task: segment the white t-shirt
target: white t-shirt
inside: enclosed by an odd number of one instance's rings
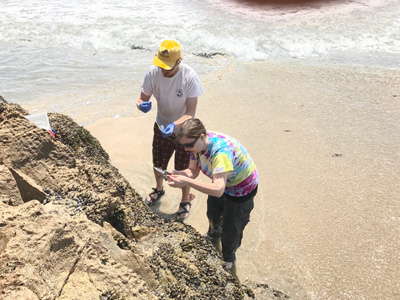
[[[142,85],[142,92],[149,96],[153,95],[157,101],[157,114],[156,121],[158,125],[163,125],[164,127],[170,123],[176,121],[184,115],[186,111],[186,102],[187,98],[193,98],[198,97],[204,93],[204,89],[199,78],[194,70],[188,65],[181,63],[179,71],[172,78],[164,77],[160,68],[153,65],[149,68],[144,78]]]

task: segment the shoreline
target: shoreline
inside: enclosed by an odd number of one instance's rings
[[[199,100],[197,115],[204,123],[207,129],[223,132],[236,138],[245,146],[256,163],[261,179],[249,225],[245,229],[242,245],[237,252],[238,275],[242,280],[249,279],[276,287],[295,299],[331,299],[362,298],[377,299],[383,295],[390,300],[400,289],[396,282],[400,266],[396,258],[400,237],[398,226],[400,206],[397,200],[400,193],[400,157],[398,151],[400,126],[399,91],[396,87],[400,86],[400,70],[396,70],[359,66],[321,66],[286,63],[257,62],[245,63],[237,62],[202,79],[206,92]],[[151,159],[152,127],[156,113],[154,105],[153,111],[139,116],[115,119],[103,119],[85,127],[98,139],[111,158],[112,162],[143,198],[154,184]],[[192,190],[196,197],[186,222],[202,233],[207,229],[206,208],[206,196]],[[169,188],[155,211],[164,216],[169,216],[176,212],[179,201],[178,191]],[[200,180],[209,180],[203,176]]]
[[[3,97],[21,105],[31,113],[48,112],[62,113],[70,116],[79,124],[83,126],[89,126],[102,119],[115,118],[140,117],[141,113],[136,108],[135,103],[139,93],[142,76],[147,68],[147,64],[137,69],[131,78],[127,73],[122,74],[116,73],[119,80],[111,79],[96,81],[94,85],[90,82],[86,82],[79,88],[67,85],[50,84],[51,88],[41,86],[38,88],[28,87],[23,94],[2,93]],[[366,61],[358,64],[341,63],[326,61],[317,58],[297,59],[274,58],[260,61],[244,61],[240,62],[232,56],[216,54],[210,58],[205,58],[186,53],[183,60],[195,69],[206,86],[212,89],[214,85],[218,84],[225,75],[230,72],[237,72],[241,65],[261,64],[275,68],[282,67],[289,70],[292,66],[296,68],[329,69],[335,70],[350,69],[370,73],[393,73],[400,69],[400,64],[397,68],[389,66],[390,59],[386,59],[384,65],[376,65]],[[143,61],[151,61],[153,55],[152,51]],[[31,89],[36,90],[33,94],[25,96]]]

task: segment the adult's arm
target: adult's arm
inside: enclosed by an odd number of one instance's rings
[[[194,97],[192,98],[187,98],[186,103],[186,110],[185,115],[184,115],[180,118],[178,120],[174,121],[175,125],[177,126],[184,122],[186,119],[193,118],[195,115],[198,101],[198,97]]]
[[[138,99],[136,104],[138,109],[141,110],[139,106],[140,104],[140,103],[144,102],[148,102],[150,100],[151,96],[152,95],[147,95],[142,92],[141,93],[140,98]]]

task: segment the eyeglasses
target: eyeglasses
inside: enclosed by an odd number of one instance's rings
[[[194,141],[190,143],[184,144],[182,144],[178,141],[179,144],[185,148],[191,149],[192,148],[193,148],[197,141],[200,137],[199,135],[198,137],[196,137]]]

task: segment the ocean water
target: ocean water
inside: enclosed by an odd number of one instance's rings
[[[288,0],[264,0],[270,5],[258,5],[254,2],[242,0],[173,0],[169,1],[105,0],[0,0],[0,95],[9,101],[18,103],[31,112],[58,112],[70,115],[81,125],[89,125],[102,118],[115,118],[140,114],[135,105],[145,71],[150,66],[160,42],[165,39],[176,39],[182,44],[184,61],[192,66],[202,78],[218,73],[219,68],[238,61],[277,61],[328,66],[343,65],[375,66],[384,69],[400,69],[400,0],[308,0],[301,6]],[[292,298],[307,285],[308,299],[396,299],[397,294],[368,298],[368,292],[378,293],[388,287],[399,286],[391,274],[398,273],[395,254],[399,219],[388,215],[397,213],[396,198],[398,187],[398,153],[396,129],[398,125],[397,93],[375,102],[363,101],[366,92],[356,85],[356,102],[348,104],[347,98],[327,104],[330,113],[320,117],[318,127],[312,126],[313,113],[318,117],[320,103],[309,103],[305,106],[310,113],[310,128],[324,132],[333,132],[334,141],[345,139],[340,146],[358,162],[355,173],[336,171],[349,177],[333,178],[357,184],[357,191],[338,188],[328,180],[325,189],[318,185],[315,198],[300,199],[298,203],[291,203],[289,197],[276,198],[276,206],[270,205],[265,215],[270,217],[276,212],[274,237],[285,249],[276,249],[266,240],[250,239],[250,232],[245,233],[249,244],[258,246],[263,257],[254,259],[256,267],[270,264],[268,259],[275,260],[269,270],[255,273],[263,274],[270,270],[285,270],[283,274],[268,274],[268,278],[260,278],[262,282],[290,293],[291,283],[299,285],[291,291]],[[306,218],[298,220],[308,234],[303,237],[295,236],[296,231],[286,224],[282,230],[280,217],[285,207],[302,211],[324,199],[323,191],[328,191],[337,202],[330,205],[338,211],[328,211],[321,206]],[[330,219],[334,216],[341,218],[342,226],[329,224],[315,219]],[[296,194],[311,196],[305,180]],[[358,231],[358,236],[345,230],[355,224],[367,229]],[[343,267],[337,257],[341,255],[350,266],[338,272],[338,266]],[[297,178],[312,177],[313,173],[305,168]],[[372,257],[355,259],[360,248]],[[331,241],[335,236],[347,247],[341,248]],[[373,90],[373,82],[367,80],[372,93],[383,93],[385,89]],[[302,257],[304,252],[302,246],[318,258]],[[335,276],[342,276],[339,288],[332,283]],[[282,253],[288,253],[289,260],[276,259]],[[255,143],[259,146],[265,137],[260,134]],[[302,160],[306,168],[319,166]],[[329,225],[317,229],[311,225],[321,223]],[[328,83],[330,79],[327,71],[323,82]],[[369,284],[371,289],[365,291],[358,290]],[[352,273],[350,269],[354,264],[358,269]],[[322,261],[326,261],[326,265],[314,266]],[[384,234],[391,235],[388,244]],[[356,84],[364,79],[354,78]],[[351,284],[358,279],[362,284]],[[333,291],[333,295],[320,296]],[[343,252],[334,254],[337,248]],[[286,274],[295,274],[289,279]],[[349,289],[342,290],[348,283]],[[328,237],[320,237],[328,232]]]
[[[201,77],[232,61],[293,60],[308,63],[337,64],[357,64],[393,68],[400,68],[400,3],[393,0],[324,1],[310,0],[300,7],[295,1],[282,1],[288,5],[275,4],[280,1],[258,1],[269,5],[259,5],[255,2],[235,0],[175,0],[171,1],[105,0],[1,0],[0,9],[0,94],[9,101],[21,104],[32,112],[55,111],[68,114],[84,125],[105,117],[119,117],[138,113],[134,105],[138,95],[143,74],[150,65],[159,44],[163,39],[175,39],[181,43],[185,62],[192,65]]]

